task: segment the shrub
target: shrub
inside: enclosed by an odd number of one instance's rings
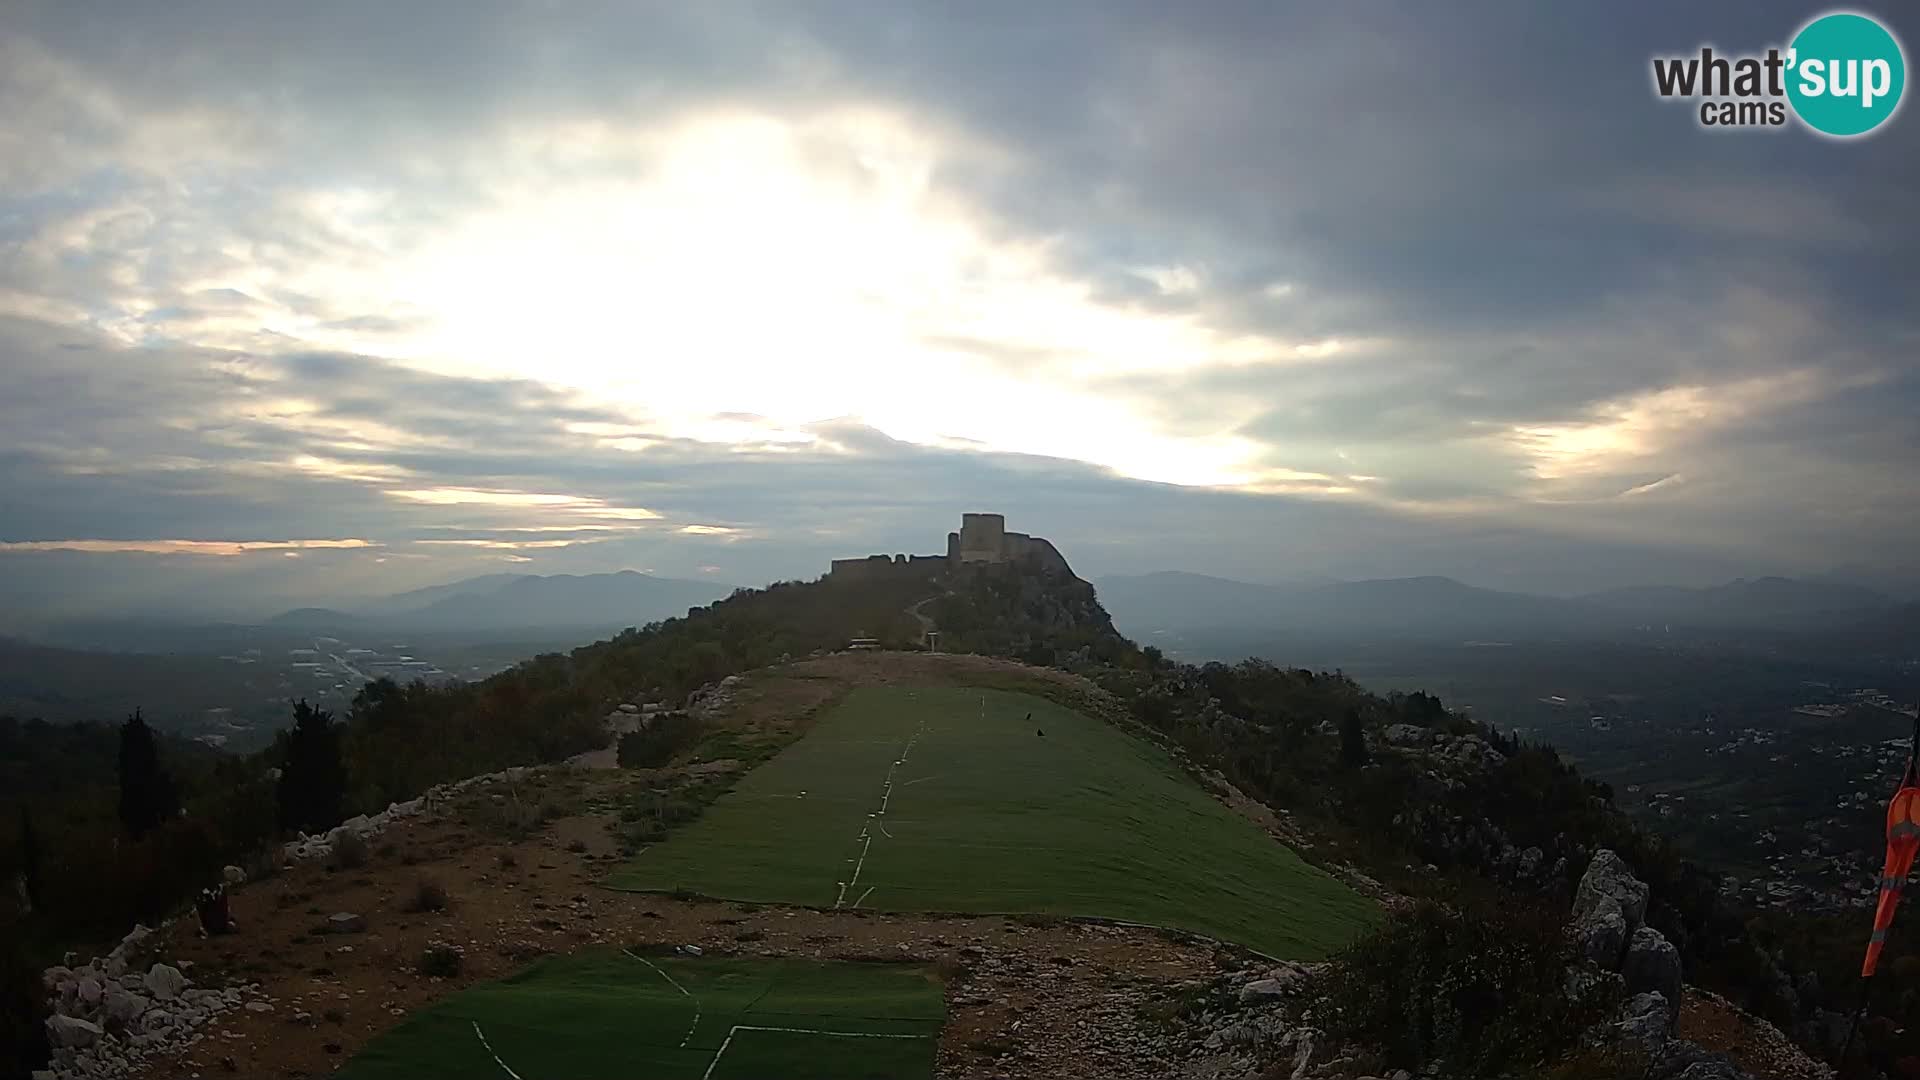
[[[1338,1035],[1380,1048],[1391,1066],[1417,1070],[1436,1064],[1457,1075],[1494,1076],[1555,1061],[1575,1046],[1581,1032],[1607,1015],[1617,1002],[1599,996],[1581,1001],[1567,997],[1563,972],[1576,959],[1558,912],[1529,909],[1497,911],[1484,907],[1451,908],[1425,901],[1378,932],[1347,948],[1335,958],[1330,975],[1330,996],[1337,1009],[1332,1026]]]
[[[428,977],[453,978],[458,976],[462,971],[464,958],[461,950],[456,946],[440,942],[432,942],[423,950],[418,967],[420,975]]]
[[[415,913],[438,912],[446,908],[448,901],[448,895],[444,887],[437,882],[423,879],[417,883],[414,894],[405,906],[406,912]]]
[[[655,716],[648,727],[640,731],[627,733],[620,738],[617,755],[619,765],[624,768],[657,768],[670,763],[679,753],[693,744],[700,733],[700,722],[688,713],[662,713]]]

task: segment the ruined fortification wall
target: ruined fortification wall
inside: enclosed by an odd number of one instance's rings
[[[1004,515],[989,513],[964,513],[961,531],[948,533],[946,555],[874,555],[863,558],[832,560],[828,579],[836,581],[872,581],[903,573],[918,575],[969,566],[1020,563],[1071,576],[1073,572],[1060,552],[1047,539],[1006,531]]]

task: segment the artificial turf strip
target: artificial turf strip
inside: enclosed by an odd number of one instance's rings
[[[931,1077],[944,1010],[942,987],[930,971],[914,966],[733,958],[637,956],[605,948],[545,959],[507,980],[472,987],[415,1014],[368,1045],[337,1076],[350,1080],[507,1080],[510,1070],[524,1080],[758,1080],[775,1076],[792,1080],[858,1080],[878,1076],[908,1080]]]
[[[745,777],[699,819],[638,855],[608,878],[610,887],[642,891],[686,890],[731,900],[900,911],[1088,916],[1176,927],[1291,959],[1321,959],[1378,921],[1378,908],[1203,792],[1160,751],[1111,727],[1030,695],[974,689],[861,688],[806,736]]]

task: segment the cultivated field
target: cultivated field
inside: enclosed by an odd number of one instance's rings
[[[907,1079],[931,1077],[944,1010],[941,984],[928,970],[912,966],[676,956],[598,949],[548,959],[507,980],[473,987],[424,1010],[375,1040],[337,1075],[347,1080],[636,1080],[766,1080],[846,1080],[878,1076]]]
[[[685,890],[740,901],[915,912],[1022,913],[1101,917],[1188,929],[1286,958],[1318,959],[1358,934],[1377,917],[1374,906],[1205,794],[1157,750],[1106,725],[1029,695],[967,688],[862,688],[820,721],[808,735],[747,776],[699,820],[637,856],[607,881],[614,888],[647,891]]]

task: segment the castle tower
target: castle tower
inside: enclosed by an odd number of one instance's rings
[[[1005,558],[1005,524],[1003,515],[992,513],[965,513],[959,536],[959,562],[999,562]]]

